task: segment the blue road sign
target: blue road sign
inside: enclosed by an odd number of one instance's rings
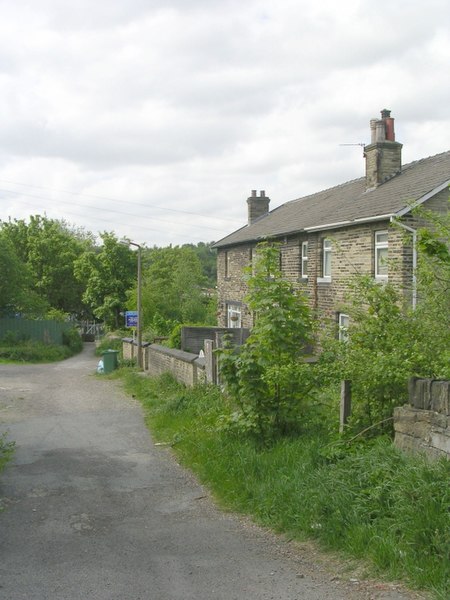
[[[125,314],[125,326],[128,327],[137,327],[138,321],[138,312],[136,311],[126,311]]]

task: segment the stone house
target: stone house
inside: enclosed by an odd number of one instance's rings
[[[356,274],[369,274],[380,282],[390,281],[406,292],[413,305],[417,302],[414,269],[417,258],[416,229],[419,224],[410,211],[420,205],[431,210],[446,211],[448,207],[450,176],[450,151],[404,165],[401,160],[402,144],[395,140],[394,121],[388,110],[382,110],[380,119],[370,120],[371,142],[364,147],[365,176],[317,193],[290,201],[269,212],[270,199],[261,191],[259,197],[254,190],[248,200],[248,224],[214,244],[218,251],[218,292],[219,308],[218,325],[224,327],[252,327],[252,317],[245,303],[247,291],[242,269],[251,264],[255,246],[264,239],[277,240],[281,245],[281,266],[283,274],[297,288],[305,291],[313,308],[321,321],[335,321],[343,335],[349,318],[345,313],[345,298],[350,278]],[[401,226],[392,226],[393,221],[400,218]]]

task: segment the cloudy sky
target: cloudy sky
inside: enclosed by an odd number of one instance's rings
[[[246,222],[246,200],[252,189],[265,190],[273,208],[290,200],[363,175],[364,167],[361,144],[370,142],[369,123],[384,107],[393,110],[397,140],[403,143],[403,163],[450,150],[450,2],[446,0],[191,0],[0,0],[0,219],[25,218],[32,214],[45,214],[95,232],[108,231],[151,246],[217,240]]]

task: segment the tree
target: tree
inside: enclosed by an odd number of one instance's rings
[[[192,249],[196,254],[202,266],[203,274],[205,277],[205,284],[211,287],[215,287],[217,283],[217,252],[212,247],[213,242],[205,243],[200,241],[197,245],[191,244],[185,244],[181,247]]]
[[[232,418],[241,428],[256,434],[261,441],[266,442],[298,425],[303,403],[309,395],[312,386],[311,369],[300,360],[303,351],[310,341],[312,333],[312,319],[306,298],[294,290],[291,284],[283,279],[279,266],[279,246],[264,243],[257,247],[253,274],[248,273],[249,294],[247,300],[248,306],[256,314],[256,320],[250,336],[244,345],[237,350],[229,346],[219,352],[220,370],[228,394],[240,409]]]
[[[83,286],[75,277],[73,269],[74,262],[92,241],[91,235],[78,230],[72,229],[63,221],[49,219],[38,215],[30,216],[28,223],[23,220],[8,221],[1,224],[3,234],[13,246],[17,256],[27,268],[29,275],[32,280],[32,289],[43,301],[51,307],[71,314],[80,313],[83,308],[82,300]]]
[[[0,232],[0,316],[9,316],[18,313],[25,313],[32,314],[45,312],[48,306],[45,302],[41,300],[33,290],[32,281],[28,268],[19,258],[11,241]]]
[[[103,232],[100,236],[103,243],[101,247],[86,251],[75,261],[74,266],[75,275],[80,282],[85,282],[85,290],[83,296],[83,300],[90,308],[97,319],[102,320],[110,327],[115,328],[122,326],[123,320],[121,314],[126,305],[127,293],[136,279],[137,268],[135,255],[128,247],[120,243],[114,233]]]
[[[190,247],[170,247],[154,248],[143,252],[143,286],[142,299],[144,318],[144,323],[152,329],[157,335],[168,335],[175,325],[185,323],[205,323],[210,313],[209,308],[211,300],[205,296],[203,289],[206,283],[201,263],[195,251]],[[129,294],[128,308],[136,307],[136,289]]]

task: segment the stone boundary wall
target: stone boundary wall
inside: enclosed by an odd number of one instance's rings
[[[188,386],[192,386],[205,381],[205,360],[194,354],[156,344],[150,344],[145,350],[146,359],[145,360],[146,367],[145,371],[152,376],[157,376],[169,372],[180,382]]]
[[[201,358],[196,354],[166,347],[166,346],[145,342],[142,344],[143,350],[143,358],[144,372],[151,376],[157,376],[169,372],[174,376],[176,380],[188,386],[192,386],[206,381],[206,363],[205,358]],[[137,343],[131,338],[122,338],[122,355],[124,360],[137,360]]]
[[[438,458],[444,456],[450,460],[450,381],[412,378],[409,383],[409,405],[395,408],[394,413],[395,445],[409,452],[421,452],[432,458]]]
[[[122,338],[122,356],[124,360],[137,361],[138,357],[138,348],[137,341],[132,338]],[[145,349],[151,344],[148,342],[142,342],[142,351],[144,371],[147,369],[147,355]]]

